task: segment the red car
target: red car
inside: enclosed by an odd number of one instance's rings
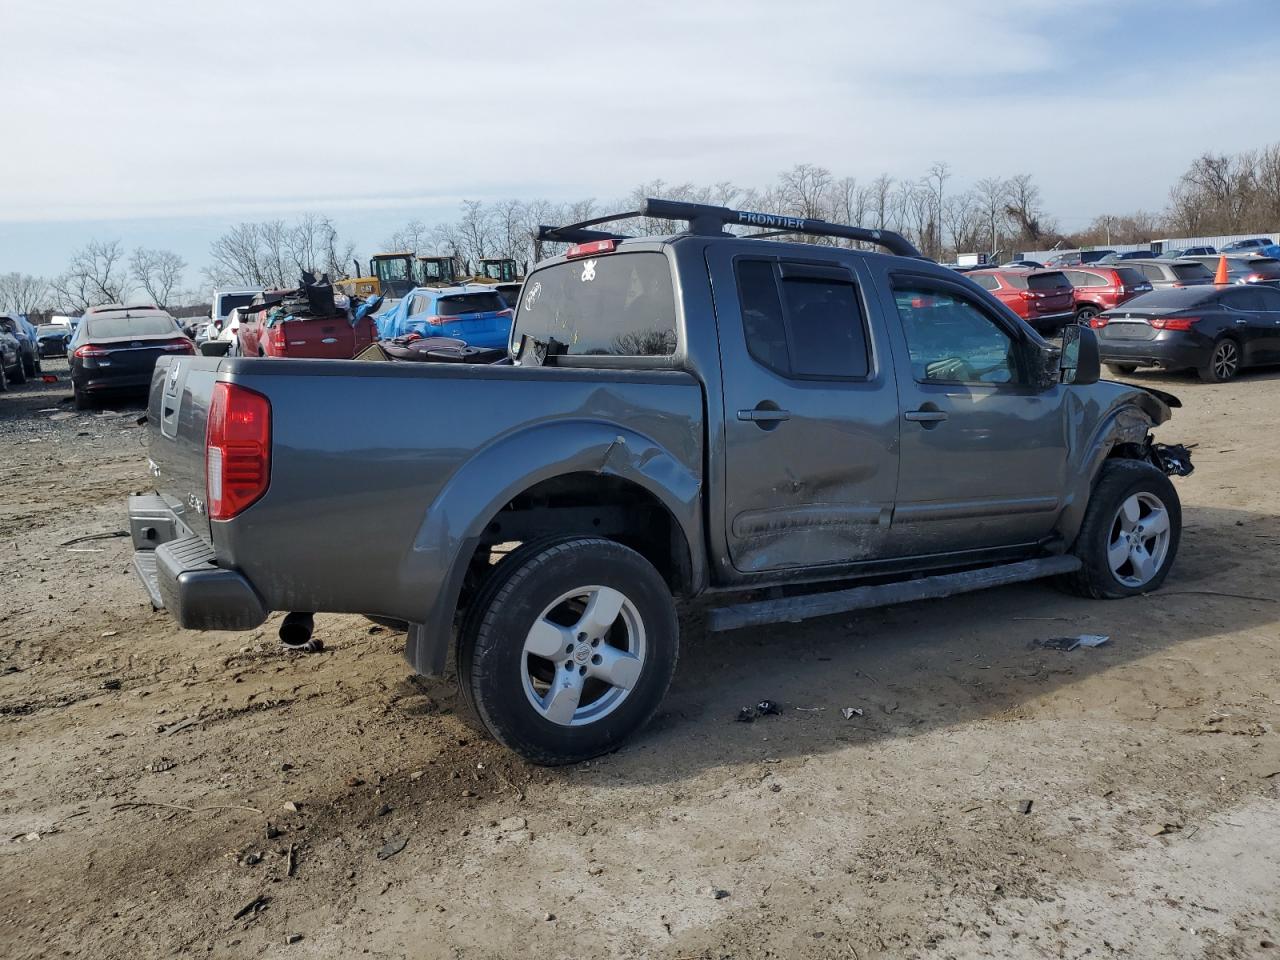
[[[242,313],[237,332],[241,356],[260,356],[282,358],[316,358],[349,359],[377,338],[376,325],[371,315],[353,320],[345,307],[330,317],[290,317],[267,322],[268,312]]]
[[[1050,335],[1054,334],[1075,318],[1075,305],[1072,287],[1065,274],[1058,270],[992,269],[968,272],[966,276],[990,292],[1040,333]]]
[[[1063,271],[1074,290],[1075,317],[1078,323],[1086,324],[1103,311],[1111,309],[1140,294],[1151,292],[1153,286],[1140,271],[1131,267],[1113,266],[1090,266],[1068,269]]]

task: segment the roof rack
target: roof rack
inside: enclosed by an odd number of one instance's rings
[[[918,258],[922,256],[915,246],[896,232],[857,227],[815,219],[776,215],[690,202],[649,198],[644,200],[639,210],[597,217],[560,227],[540,225],[535,238],[538,243],[547,242],[579,243],[610,239],[627,239],[626,235],[588,229],[600,224],[639,217],[687,222],[691,234],[716,236],[724,234],[726,226],[733,225],[769,228],[769,233],[753,236],[771,236],[794,234],[832,237],[876,244],[899,256]]]

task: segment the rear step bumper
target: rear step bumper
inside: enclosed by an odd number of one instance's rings
[[[1060,555],[954,573],[929,576],[912,580],[771,600],[744,603],[711,610],[706,623],[710,631],[723,631],[771,623],[793,621],[919,600],[939,598],[977,590],[1074,572],[1082,566],[1080,559],[1073,555]]]
[[[145,587],[155,608],[167,610],[182,627],[189,629],[247,630],[261,625],[269,612],[252,584],[239,571],[217,567],[214,550],[198,536],[187,534],[162,499],[153,495],[134,496],[129,501],[130,525],[134,535],[134,569]]]

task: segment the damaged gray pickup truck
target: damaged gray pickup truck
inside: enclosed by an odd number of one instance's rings
[[[926,259],[896,233],[693,204],[649,199],[639,211],[541,231],[541,240],[573,245],[531,271],[520,294],[508,361],[496,365],[174,357],[157,364],[148,410],[150,467],[157,493],[130,500],[136,566],[154,602],[190,629],[251,629],[274,611],[359,613],[407,624],[406,659],[420,673],[441,674],[452,649],[463,694],[492,736],[535,763],[571,763],[615,748],[654,713],[674,673],[679,639],[676,603],[701,595],[711,631],[818,616],[1044,577],[1094,598],[1120,598],[1159,588],[1175,559],[1181,526],[1180,502],[1168,476],[1192,469],[1185,448],[1154,444],[1150,434],[1179,402],[1169,395],[1100,379],[1093,332],[1072,325],[1055,348],[973,282]],[[685,224],[674,236],[633,238],[598,227],[643,216]],[[833,238],[846,246],[794,241],[796,236]]]

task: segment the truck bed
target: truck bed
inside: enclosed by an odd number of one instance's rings
[[[686,372],[317,360],[279,361],[251,358],[184,357],[161,360],[153,378],[149,407],[149,452],[157,493],[174,516],[174,528],[162,536],[198,538],[213,549],[212,565],[244,575],[267,609],[371,613],[423,622],[442,552],[457,548],[471,532],[460,528],[472,515],[521,492],[501,485],[574,471],[659,470],[686,472],[696,488],[702,465],[703,405],[700,383]],[[270,484],[265,496],[230,521],[210,521],[205,511],[205,430],[214,382],[231,381],[267,396],[271,409]]]

